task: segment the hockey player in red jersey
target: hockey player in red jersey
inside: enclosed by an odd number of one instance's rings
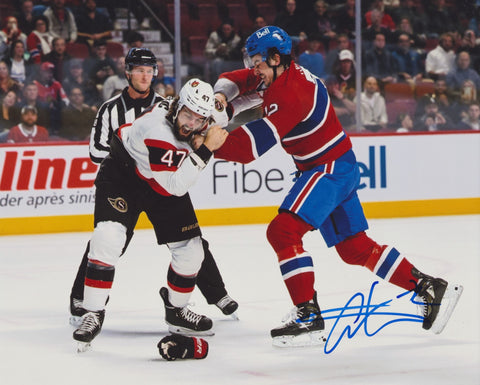
[[[222,74],[215,85],[216,97],[221,99],[231,115],[261,103],[264,117],[245,124],[233,130],[222,147],[215,152],[215,157],[235,162],[248,163],[260,157],[276,144],[280,144],[287,153],[291,155],[298,171],[293,185],[280,207],[278,214],[267,227],[267,238],[278,257],[281,273],[295,307],[293,319],[270,331],[274,344],[278,346],[318,343],[324,342],[324,324],[314,287],[314,273],[312,256],[303,248],[302,237],[307,232],[318,228],[329,247],[334,246],[340,257],[348,264],[365,266],[381,278],[407,290],[416,292],[421,301],[424,314],[423,328],[439,333],[447,322],[462,291],[460,285],[449,285],[444,279],[430,277],[416,269],[408,259],[394,247],[379,244],[366,235],[368,226],[357,193],[360,177],[357,163],[350,139],[338,121],[325,86],[322,81],[291,60],[291,39],[280,27],[268,26],[253,33],[246,41],[246,69]]]
[[[211,334],[212,320],[205,316],[194,313],[186,306],[196,283],[197,276],[204,258],[204,248],[198,223],[188,192],[212,156],[212,152],[221,146],[229,133],[217,126],[212,127],[205,136],[203,143],[192,144],[191,140],[194,134],[201,132],[206,126],[214,111],[215,100],[212,87],[199,79],[191,79],[181,90],[178,97],[173,101],[164,100],[153,105],[132,123],[125,124],[112,136],[109,155],[103,160],[96,179],[95,226],[90,243],[84,289],[83,307],[88,311],[83,315],[81,325],[73,334],[73,338],[79,342],[79,351],[85,350],[101,329],[105,313],[104,307],[113,283],[115,266],[124,250],[128,246],[127,237],[134,228],[140,212],[145,211],[154,228],[158,244],[167,244],[172,257],[167,276],[168,286],[161,289],[160,294],[165,304],[165,319],[171,331],[180,334]]]

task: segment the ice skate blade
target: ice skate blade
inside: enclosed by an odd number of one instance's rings
[[[71,325],[77,327],[79,327],[80,326],[82,322],[82,318],[81,316],[77,316],[71,315],[69,319],[70,326]]]
[[[295,336],[288,335],[284,336],[274,337],[272,342],[273,346],[281,348],[298,347],[312,346],[323,345],[326,343],[325,331],[316,331],[312,332],[306,333]]]
[[[77,341],[77,353],[83,353],[89,350],[90,350],[91,346],[91,344],[92,343],[88,342]]]
[[[230,317],[233,319],[231,320],[238,321],[239,321],[239,318],[236,311],[231,314],[230,313]]]
[[[430,329],[434,334],[440,334],[443,330],[448,322],[463,291],[463,286],[456,284],[449,284],[445,292],[441,302],[439,312],[435,320]]]
[[[175,326],[173,325],[169,325],[169,331],[174,334],[178,334],[186,336],[212,336],[215,334],[212,329],[204,331],[196,331],[191,329]]]

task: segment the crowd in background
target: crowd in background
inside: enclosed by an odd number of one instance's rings
[[[274,13],[260,14],[258,4],[270,2],[245,0],[248,17],[247,23],[241,23],[234,15],[220,12],[218,26],[205,32],[202,67],[206,69],[203,73],[190,73],[213,83],[221,72],[243,68],[243,48],[246,37],[257,29],[269,24],[280,26],[292,37],[294,60],[324,80],[339,119],[347,131],[357,131],[355,116],[357,103],[361,103],[361,132],[396,132],[480,129],[480,107],[478,99],[480,88],[480,2],[473,0],[458,2],[442,0],[380,0],[362,1],[361,60],[355,58],[355,0],[301,0],[271,1]],[[0,142],[51,140],[87,140],[97,110],[102,103],[122,90],[127,84],[124,73],[124,53],[113,57],[106,51],[115,23],[115,11],[110,2],[92,0],[74,1],[62,0],[40,1],[25,0],[15,3],[18,8],[12,14],[0,16]],[[159,60],[159,75],[153,87],[163,96],[175,96],[174,78],[165,76],[163,61]],[[137,31],[132,31],[125,36],[128,47],[145,45],[143,35]],[[68,52],[67,48],[72,42],[86,46],[89,55],[81,58]],[[151,28],[148,18],[135,6],[135,17],[139,17],[139,28]],[[360,65],[362,70],[362,90],[359,101],[356,96],[356,72]],[[195,22],[182,17],[183,29],[187,31]],[[218,0],[219,10],[229,0]],[[191,55],[188,44],[184,44],[185,55]],[[198,2],[184,1],[190,6],[198,6]],[[168,24],[169,17],[158,14]]]

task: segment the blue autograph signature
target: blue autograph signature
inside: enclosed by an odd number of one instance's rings
[[[365,335],[372,337],[388,325],[399,322],[423,322],[423,316],[415,314],[410,314],[385,311],[385,308],[389,307],[392,301],[391,299],[377,304],[372,304],[372,299],[374,288],[380,282],[376,281],[371,286],[366,304],[364,294],[360,293],[353,295],[343,308],[338,308],[322,310],[322,314],[325,320],[335,319],[335,322],[329,333],[324,349],[325,354],[329,354],[334,351],[345,336],[351,339],[355,336],[358,331],[363,327]],[[371,316],[387,316],[391,319],[374,330],[369,330],[367,322]],[[346,325],[338,337],[332,337],[332,335],[341,321],[351,317],[355,317],[352,323]],[[419,304],[415,300],[416,295],[414,292],[410,300],[415,304]],[[410,290],[397,296],[399,298],[412,293]],[[357,306],[352,304],[356,299],[361,303]],[[339,313],[336,315],[327,315],[330,313]]]

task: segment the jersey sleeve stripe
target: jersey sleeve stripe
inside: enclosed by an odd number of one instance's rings
[[[253,146],[252,150],[256,158],[263,155],[267,151],[276,144],[278,143],[278,135],[276,132],[275,128],[267,118],[262,118],[246,124],[242,126],[251,139]]]
[[[328,116],[328,112],[330,107],[330,99],[323,85],[318,83],[318,79],[316,86],[316,88],[313,107],[306,119],[300,123],[283,138],[283,142],[299,139],[310,135],[319,129],[322,128]]]

